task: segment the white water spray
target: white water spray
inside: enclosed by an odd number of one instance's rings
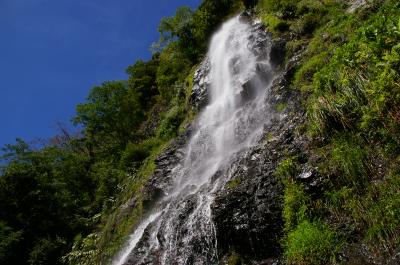
[[[211,81],[209,105],[200,113],[194,132],[186,148],[185,157],[172,172],[174,183],[168,193],[155,207],[152,214],[140,224],[132,235],[127,246],[112,265],[133,264],[216,264],[218,260],[216,233],[212,220],[211,207],[215,192],[223,189],[231,177],[228,169],[235,155],[256,144],[262,134],[263,126],[268,120],[265,99],[272,80],[266,76],[271,76],[272,71],[268,56],[261,56],[252,49],[255,44],[251,25],[243,20],[238,16],[225,23],[212,39],[208,55],[210,62],[210,70],[209,77]],[[269,54],[266,48],[265,55]]]

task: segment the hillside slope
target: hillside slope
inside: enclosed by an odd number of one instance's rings
[[[200,113],[208,103],[207,73],[209,66],[205,55],[210,38],[222,22],[247,9],[242,16],[249,23],[258,22],[256,28],[268,36],[269,42],[260,42],[257,48],[271,58],[276,76],[265,101],[271,120],[263,128],[263,135],[257,144],[237,156],[230,166],[229,179],[217,193],[210,207],[215,231],[218,262],[224,264],[400,264],[400,77],[400,3],[394,0],[354,1],[328,0],[299,0],[220,1],[204,0],[198,9],[179,8],[175,16],[163,19],[160,24],[160,41],[155,45],[153,58],[147,62],[139,61],[127,69],[129,80],[106,82],[101,86],[93,88],[86,102],[77,106],[77,114],[73,121],[83,127],[82,133],[74,134],[64,131],[38,148],[29,145],[21,140],[4,148],[0,182],[0,264],[108,264],[126,243],[130,235],[162,196],[171,181],[167,177],[182,157]]]

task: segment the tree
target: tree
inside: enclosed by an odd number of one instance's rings
[[[160,64],[159,53],[155,53],[152,57],[152,59],[146,62],[139,60],[134,64],[128,67],[126,71],[129,75],[128,83],[129,89],[137,92],[139,99],[142,108],[146,110],[154,103],[154,97],[158,95],[158,91],[156,81],[156,76],[157,70]]]
[[[32,150],[24,141],[20,140],[14,145],[8,145],[4,157],[8,158],[9,162],[4,168],[0,178],[0,260],[2,264],[59,264],[59,257],[69,249],[73,237],[79,231],[85,231],[88,224],[87,219],[92,213],[82,209],[92,203],[93,186],[92,181],[87,173],[87,158],[78,153],[65,149],[54,147],[47,147],[40,150]]]
[[[85,135],[87,140],[100,150],[107,151],[111,149],[118,149],[126,145],[130,139],[135,139],[135,133],[138,126],[143,120],[144,116],[144,112],[140,100],[141,92],[134,89],[129,89],[126,82],[118,81],[106,82],[102,85],[93,88],[90,93],[86,103],[77,106],[77,115],[74,119],[75,124],[82,124],[85,128]]]

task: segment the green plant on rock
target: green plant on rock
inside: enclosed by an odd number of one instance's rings
[[[284,180],[290,178],[294,178],[295,176],[298,172],[298,167],[295,161],[296,158],[294,157],[289,157],[282,161],[281,162],[276,168],[274,172],[274,176],[282,180]]]
[[[362,143],[358,143],[357,139],[349,136],[345,135],[340,137],[335,138],[333,142],[332,158],[331,162],[333,162],[335,168],[339,170],[339,175],[340,173],[345,184],[346,183],[356,187],[364,185],[367,178],[369,171],[368,164],[368,155],[365,149],[361,147]]]
[[[93,233],[83,238],[79,235],[75,238],[73,246],[71,251],[66,255],[62,257],[62,262],[69,265],[73,265],[77,264],[84,265],[92,265],[97,264],[96,260],[97,260],[99,253],[100,255],[100,250],[98,247],[98,243],[99,239],[97,234]]]
[[[319,221],[315,221],[311,222],[306,220],[297,225],[293,231],[289,232],[284,244],[285,248],[284,254],[289,265],[293,264],[294,265],[302,264],[307,265],[318,265],[327,264],[335,261],[335,258],[342,245],[339,235],[325,224]]]
[[[376,187],[372,187],[372,189],[369,193],[368,199],[365,200],[365,215],[363,215],[364,221],[367,224],[366,239],[369,244],[373,246],[377,246],[379,250],[389,254],[389,253],[393,253],[400,243],[400,196],[399,192],[400,186],[400,175],[396,174],[392,174],[386,182]]]
[[[311,200],[304,191],[304,188],[302,184],[297,184],[293,179],[289,179],[284,182],[285,186],[284,190],[283,201],[283,210],[282,215],[283,213],[284,227],[286,232],[290,231],[298,224],[308,218],[309,214]]]
[[[240,178],[237,177],[227,182],[227,186],[229,189],[233,189],[240,185],[241,181]]]

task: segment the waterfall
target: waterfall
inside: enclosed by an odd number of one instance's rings
[[[210,63],[209,80],[211,80],[209,91],[209,103],[202,111],[195,122],[194,130],[186,147],[184,157],[171,172],[173,183],[162,199],[154,207],[153,211],[143,221],[131,236],[126,247],[114,261],[113,265],[135,264],[217,264],[219,259],[217,249],[218,245],[215,228],[212,219],[211,206],[216,192],[224,188],[232,176],[229,173],[235,156],[255,145],[260,140],[264,125],[270,120],[266,100],[272,80],[273,71],[269,58],[269,47],[261,47],[257,41],[260,37],[266,39],[266,34],[240,15],[224,23],[211,40],[208,57]]]

